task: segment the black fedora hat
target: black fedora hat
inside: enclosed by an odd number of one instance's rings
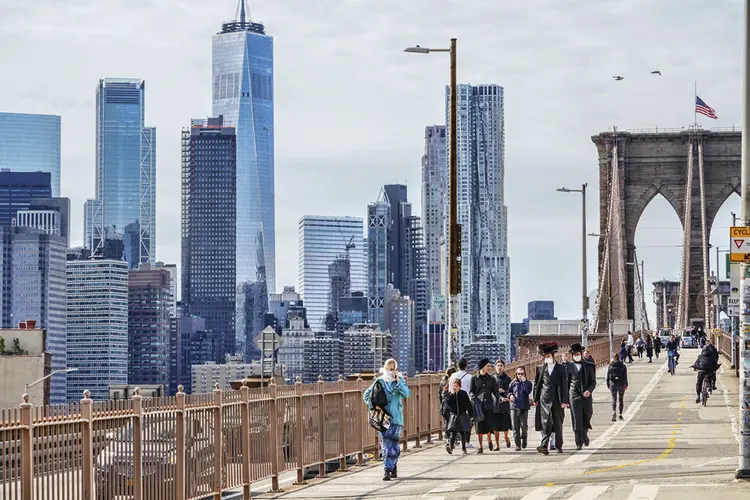
[[[583,352],[583,348],[580,343],[575,343],[570,346],[569,353],[573,354],[577,353],[581,353]]]
[[[558,344],[555,342],[545,342],[547,343],[542,343],[538,345],[539,352],[543,355],[556,353],[558,349]]]

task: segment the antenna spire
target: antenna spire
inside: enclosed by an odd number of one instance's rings
[[[239,0],[240,4],[240,17],[239,21],[244,24],[246,21],[247,16],[246,15],[246,11],[249,11],[249,8],[246,9],[246,0]]]

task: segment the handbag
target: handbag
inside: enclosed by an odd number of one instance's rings
[[[464,432],[468,432],[472,426],[470,417],[466,414],[461,414],[459,415],[453,414],[449,418],[447,428],[449,431]]]
[[[369,411],[369,417],[368,421],[370,426],[379,432],[385,432],[390,428],[391,424],[391,415],[382,409],[377,408]]]
[[[484,421],[485,419],[484,411],[482,407],[482,402],[475,398],[474,401],[474,414],[475,414],[474,418],[477,423]]]

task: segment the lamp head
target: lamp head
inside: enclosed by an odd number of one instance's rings
[[[562,192],[566,193],[571,192],[571,190],[567,188],[562,187],[555,190],[558,192]]]
[[[430,50],[429,48],[420,47],[419,45],[412,47],[408,47],[403,51],[409,53],[414,53],[427,54],[431,51]]]

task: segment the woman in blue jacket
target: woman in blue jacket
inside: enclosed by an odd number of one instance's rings
[[[389,428],[383,432],[379,432],[384,469],[384,481],[389,481],[393,478],[397,478],[397,464],[400,453],[400,435],[404,425],[402,398],[409,398],[410,392],[404,376],[397,371],[397,362],[393,359],[388,359],[380,370],[381,374],[363,394],[364,401],[368,408],[373,409],[371,402],[372,391],[376,381],[380,380],[387,396],[388,401],[385,410],[391,416]]]
[[[511,410],[513,435],[516,447],[516,452],[526,448],[527,444],[528,421],[528,414],[530,406],[530,395],[532,391],[532,382],[526,378],[525,368],[521,367],[516,369],[515,378],[511,383],[508,390]]]

